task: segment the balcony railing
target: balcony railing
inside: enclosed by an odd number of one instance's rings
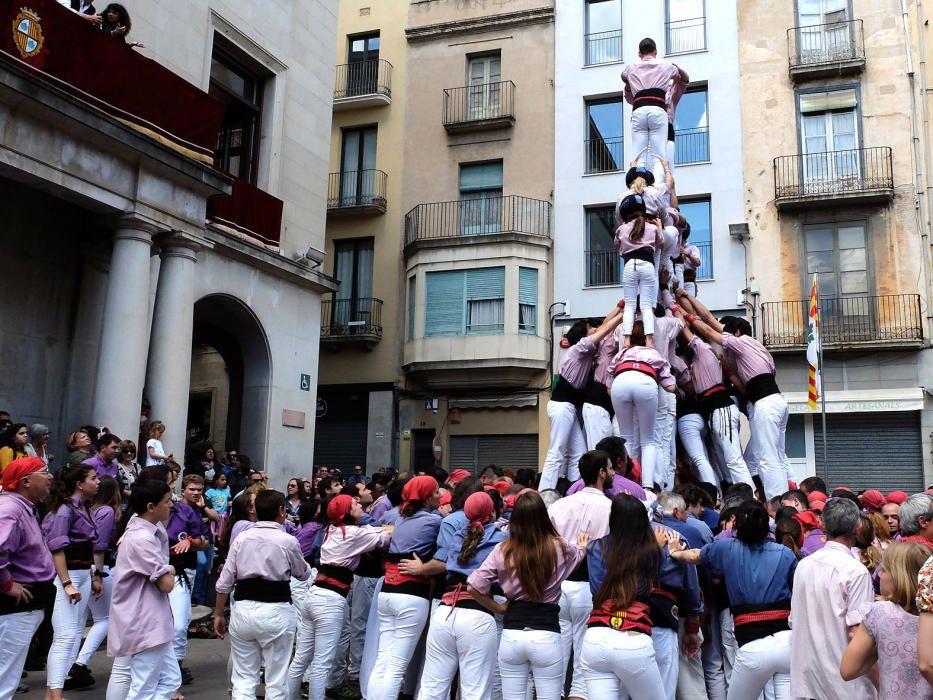
[[[448,89],[444,89],[443,125],[448,132],[480,130],[513,126],[515,120],[514,111],[514,98],[515,86],[512,81],[501,81]]]
[[[708,127],[697,127],[699,128],[676,130],[675,137],[676,165],[682,165],[709,161],[709,140]]]
[[[696,246],[699,251],[701,258],[701,265],[697,270],[697,280],[713,279],[714,273],[712,252],[712,245],[711,241],[692,242],[692,244]]]
[[[814,75],[851,72],[861,70],[865,63],[864,39],[862,19],[791,28],[787,31],[789,67],[792,75],[809,74]]]
[[[623,159],[623,137],[607,138],[589,139],[584,141],[586,156],[586,173],[591,174],[622,171],[626,168]]]
[[[551,206],[549,202],[518,196],[496,196],[474,199],[466,199],[458,201],[420,204],[413,208],[405,217],[405,246],[421,241],[487,236],[499,234],[517,234],[541,238],[551,238]]]
[[[375,96],[380,97],[382,102],[388,103],[391,99],[391,82],[393,65],[384,59],[370,59],[336,66],[336,74],[334,96],[335,101],[346,100],[356,101],[367,96]]]
[[[614,30],[588,34],[584,35],[585,43],[585,65],[595,65],[622,61],[622,30]]]
[[[892,198],[894,192],[892,151],[890,147],[873,147],[797,155],[781,156],[774,159],[775,198],[777,206],[817,204],[833,198],[876,200]]]
[[[376,342],[382,337],[381,313],[383,301],[375,297],[350,299],[322,299],[321,312],[321,340],[325,342],[359,341],[366,342]]]
[[[698,17],[689,19],[666,22],[666,51],[667,55],[706,50],[706,28],[705,17]]]
[[[242,179],[235,178],[231,195],[216,195],[207,200],[207,219],[215,223],[232,228],[265,244],[279,247],[283,209],[282,201]]]
[[[585,251],[586,267],[586,287],[609,286],[620,285],[622,281],[622,272],[624,264],[616,249],[597,249]],[[712,243],[707,241],[692,244],[699,249],[702,263],[697,272],[697,280],[713,279]]]
[[[922,320],[919,295],[903,294],[901,295],[833,297],[820,297],[820,335],[824,349],[844,349],[852,347],[915,346],[923,343]],[[807,345],[809,300],[776,302],[762,304],[763,345],[770,348],[800,349]]]
[[[329,173],[327,209],[330,214],[355,212],[364,213],[385,213],[387,205],[386,195],[387,185],[387,174],[381,170],[370,169],[364,170]]]

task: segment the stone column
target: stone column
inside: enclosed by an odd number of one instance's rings
[[[113,247],[105,297],[92,410],[94,424],[107,426],[122,439],[136,439],[146,370],[146,352],[140,341],[148,336],[148,308],[150,253],[155,226],[135,216],[126,216],[121,219],[113,240]]]
[[[146,385],[151,408],[151,419],[162,421],[167,426],[162,441],[167,454],[172,454],[178,464],[183,464],[184,456],[190,383],[193,325],[194,277],[197,253],[210,242],[193,235],[174,232],[158,239],[158,244],[161,249],[161,263],[153,316],[149,350],[149,361]]]

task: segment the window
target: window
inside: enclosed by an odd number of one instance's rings
[[[378,84],[380,36],[378,32],[370,34],[352,36],[348,37],[348,51],[347,82],[345,95],[349,97],[377,93]]]
[[[456,271],[428,272],[426,279],[425,337],[502,333],[504,328],[504,309],[505,267],[493,267]]]
[[[502,216],[503,172],[502,161],[491,163],[460,166],[460,213],[461,235],[465,236],[497,233],[502,230]]]
[[[416,294],[416,276],[411,276],[408,281],[408,308],[407,331],[407,340],[410,341],[414,339],[415,331]]]
[[[854,340],[875,338],[877,333],[878,310],[874,307],[876,299],[870,296],[871,283],[864,222],[845,222],[804,227],[807,275],[803,285],[808,292],[812,277],[816,274],[819,287],[821,333],[828,342],[841,339]]]
[[[688,242],[698,247],[701,257],[701,265],[697,272],[697,279],[713,279],[713,262],[711,236],[711,203],[709,198],[689,201],[680,201],[680,210],[690,224],[691,230]]]
[[[666,47],[666,54],[672,54],[706,50],[705,4],[705,0],[667,0]]]
[[[468,120],[478,120],[492,119],[501,116],[501,56],[497,54],[479,56],[470,58],[468,62]]]
[[[613,285],[621,284],[622,261],[614,245],[614,206],[585,209],[586,223],[586,287]]]
[[[678,104],[675,117],[675,141],[676,161],[679,165],[709,161],[708,116],[708,90],[706,84],[688,88],[681,98]]]
[[[623,158],[623,107],[621,98],[586,101],[587,137],[585,142],[587,174],[619,171],[625,168]]]
[[[800,63],[807,64],[846,60],[856,57],[857,48],[855,32],[855,24],[849,21],[848,0],[797,0],[798,23],[797,32],[797,44]]]
[[[536,331],[537,297],[538,271],[534,268],[519,267],[519,332],[534,335]]]
[[[837,182],[843,184],[850,181],[857,181],[860,175],[859,124],[857,105],[858,100],[857,89],[850,87],[830,91],[798,93],[798,102],[802,159],[802,175],[806,184],[818,186],[819,182]]]
[[[215,42],[212,58],[209,94],[227,105],[214,154],[214,166],[234,176],[255,184],[261,117],[263,76],[252,70],[218,37]]]
[[[622,61],[622,15],[621,0],[586,0],[585,57],[585,65],[592,65]]]
[[[377,127],[343,129],[342,139],[341,168],[339,202],[341,207],[363,206],[371,204],[376,194],[376,157]]]
[[[372,299],[374,238],[339,241],[335,241],[335,266],[334,275],[340,284],[334,295],[334,306],[331,324],[336,327],[369,327],[373,308]]]

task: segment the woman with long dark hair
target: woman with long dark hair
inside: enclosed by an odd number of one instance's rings
[[[13,423],[8,426],[0,437],[0,472],[8,464],[14,460],[29,456],[26,448],[29,443],[29,434],[27,425],[22,423]]]
[[[300,478],[294,477],[288,481],[286,496],[286,510],[290,520],[295,524],[299,524],[299,517],[298,513],[301,506],[308,498],[303,488],[303,483]]]
[[[738,647],[729,688],[729,700],[756,700],[769,681],[773,681],[774,697],[778,700],[790,699],[790,658],[791,631],[789,625],[790,607],[794,574],[798,560],[790,548],[769,540],[769,518],[765,507],[757,501],[749,500],[739,506],[736,518],[736,537],[717,540],[698,549],[687,550],[682,542],[669,543],[672,557],[689,563],[705,565],[712,573],[722,573],[728,593]]]
[[[495,547],[480,567],[470,574],[467,580],[469,592],[476,601],[494,613],[504,615],[502,635],[498,654],[503,698],[522,698],[526,696],[529,670],[533,674],[536,697],[540,700],[559,700],[565,678],[559,619],[561,584],[574,570],[584,555],[588,538],[586,534],[580,536],[575,544],[569,544],[555,531],[542,498],[535,492],[527,491],[517,497],[509,526],[509,537]],[[507,603],[497,603],[491,595],[492,585],[497,580],[507,599]]]
[[[103,591],[100,577],[93,571],[95,543],[98,537],[97,528],[89,509],[90,503],[98,494],[99,482],[95,470],[90,466],[79,465],[67,469],[56,477],[50,497],[50,507],[42,526],[55,566],[57,576],[55,580],[56,598],[52,614],[53,638],[47,661],[47,700],[61,700],[67,673],[78,656],[81,638],[87,617],[88,602],[91,596],[100,597]]]

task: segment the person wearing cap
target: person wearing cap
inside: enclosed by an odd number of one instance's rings
[[[621,75],[625,88],[624,98],[632,105],[632,144],[639,164],[658,171],[667,151],[668,123],[668,91],[672,83],[687,85],[689,81],[687,74],[674,64],[657,58],[657,46],[652,38],[644,38],[639,44],[639,60],[626,66]],[[652,166],[649,154],[655,160]]]
[[[605,488],[611,483],[613,475],[613,463],[608,453],[597,450],[585,453],[579,462],[579,471],[585,486],[582,490],[558,500],[548,508],[548,514],[556,532],[568,542],[572,542],[585,532],[591,540],[602,538],[608,533],[611,502],[605,495]],[[586,684],[581,665],[583,639],[587,629],[587,621],[592,610],[592,597],[589,588],[589,578],[585,557],[579,565],[561,585],[560,608],[560,625],[565,667],[573,651],[572,681],[568,698],[586,698]]]
[[[880,511],[888,526],[892,539],[896,540],[900,540],[900,503],[890,500],[890,493],[887,501]]]
[[[3,641],[4,653],[0,655],[0,697],[8,698],[13,696],[20,681],[31,639],[41,623],[46,610],[52,607],[56,594],[53,580],[56,574],[55,566],[36,516],[36,505],[48,498],[51,482],[51,476],[44,461],[38,457],[24,457],[10,462],[3,470],[0,498],[0,637]]]
[[[870,489],[865,491],[859,496],[859,500],[867,513],[879,513],[887,501],[884,496],[879,490],[874,489]]]
[[[809,511],[798,512],[794,517],[802,526],[804,533],[804,538],[803,543],[800,548],[801,556],[807,556],[821,549],[826,545],[828,538],[822,528],[820,517],[815,512]],[[825,505],[821,505],[821,510],[825,510]],[[815,501],[814,504],[819,503],[819,501]]]
[[[376,602],[379,620],[379,643],[373,668],[368,681],[366,697],[370,700],[395,700],[401,691],[402,682],[430,612],[431,576],[441,572],[433,571],[429,574],[405,574],[400,564],[406,560],[430,564],[437,547],[436,541],[442,518],[435,511],[439,498],[437,481],[431,476],[417,476],[406,482],[402,495],[403,501],[390,545],[385,568],[385,578]]]
[[[348,495],[337,495],[327,505],[327,524],[321,550],[317,576],[304,601],[294,657],[288,671],[288,685],[289,697],[298,697],[302,679],[310,665],[309,696],[310,700],[324,700],[326,681],[331,672],[347,618],[348,608],[347,598],[353,584],[354,570],[358,567],[363,554],[388,545],[392,532],[392,526],[378,527],[358,524],[365,516],[359,501]]]
[[[467,527],[455,534],[449,544],[443,597],[432,617],[428,633],[424,664],[418,700],[431,700],[449,697],[453,680],[459,669],[459,697],[465,700],[485,700],[493,695],[494,679],[497,675],[496,655],[498,643],[497,623],[490,611],[481,605],[469,594],[466,584],[468,578],[485,560],[497,545],[508,536],[495,525],[495,507],[492,499],[486,492],[474,492],[467,498],[462,512],[467,520]]]
[[[224,610],[231,592],[234,598],[229,626],[232,673],[232,698],[254,698],[261,666],[265,668],[265,696],[271,698],[287,698],[289,662],[293,646],[297,619],[291,596],[290,579],[307,580],[312,571],[304,559],[297,539],[285,532],[283,526],[288,517],[283,493],[268,488],[255,495],[255,505],[257,521],[253,527],[242,533],[231,546],[216,586],[217,592],[214,615],[214,630],[222,640],[228,631]]]
[[[901,532],[900,541],[910,541],[923,543],[933,547],[933,497],[925,493],[918,493],[910,496],[899,508],[899,521]]]
[[[860,520],[859,508],[854,502],[840,498],[833,498],[826,502],[823,515],[823,526],[829,540],[822,549],[802,559],[798,564],[793,578],[791,606],[793,629],[791,640],[790,695],[799,698],[845,698],[849,700],[868,700],[876,697],[875,689],[866,677],[844,682],[838,670],[851,634],[862,620],[863,612],[874,599],[874,590],[869,572],[851,552]]]
[[[586,440],[583,429],[581,412],[585,399],[585,391],[593,377],[594,363],[599,345],[621,322],[622,316],[617,309],[611,312],[602,323],[592,319],[576,321],[566,333],[570,347],[559,365],[558,378],[547,405],[547,412],[550,424],[549,444],[538,487],[542,490],[556,487],[563,465],[567,463],[567,474],[572,482],[579,478],[576,468],[580,458],[586,450]]]
[[[889,492],[886,498],[886,502],[890,504],[892,503],[898,505],[902,504],[909,496],[906,492],[899,490],[895,490],[890,492]]]

